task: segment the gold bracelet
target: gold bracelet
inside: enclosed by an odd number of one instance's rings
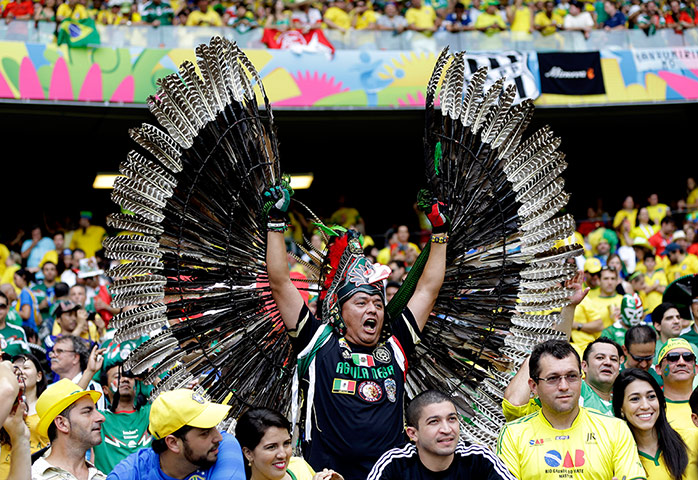
[[[431,243],[444,244],[448,243],[448,235],[439,236],[435,235],[431,235]]]

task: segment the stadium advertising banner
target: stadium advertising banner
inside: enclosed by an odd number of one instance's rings
[[[271,102],[279,107],[357,108],[408,108],[424,106],[424,91],[436,59],[436,54],[405,51],[338,50],[332,56],[322,53],[299,53],[283,50],[245,50],[261,74]],[[31,101],[143,103],[155,92],[158,79],[175,71],[184,60],[196,60],[192,49],[108,48],[70,48],[66,46],[25,44],[21,42],[0,42],[0,98]],[[597,93],[582,95],[569,87],[561,87],[551,92],[541,88],[539,54],[511,51],[466,56],[466,64],[471,73],[481,66],[489,67],[488,86],[502,76],[517,87],[517,101],[527,98],[536,99],[536,105],[608,104],[691,100],[698,98],[698,82],[694,73],[698,55],[697,49],[642,49],[631,51],[600,51],[602,91],[596,82]],[[590,60],[573,60],[587,66]],[[566,68],[560,63],[558,73]]]
[[[538,53],[538,59],[542,93],[549,93],[567,95],[599,95],[605,93],[599,52],[588,52],[584,53]]]

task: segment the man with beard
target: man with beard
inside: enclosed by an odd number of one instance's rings
[[[195,391],[187,389],[179,389],[161,393],[152,403],[149,420],[149,432],[153,437],[151,448],[143,448],[127,457],[117,465],[108,476],[108,480],[193,479],[201,480],[210,478],[245,479],[245,473],[241,447],[234,437],[226,433],[220,433],[216,427],[228,414],[230,406],[209,402]]]
[[[37,428],[40,435],[48,437],[52,446],[33,465],[31,470],[32,480],[45,480],[57,478],[69,480],[76,479],[84,479],[97,480],[104,479],[105,475],[85,460],[86,452],[101,442],[101,426],[105,418],[97,409],[95,404],[101,396],[98,391],[84,390],[68,379],[62,379],[46,389],[37,400],[36,409],[40,419]]]
[[[403,447],[391,449],[382,455],[369,474],[368,480],[414,480],[474,478],[492,480],[515,480],[499,458],[487,447],[470,444],[460,438],[460,418],[450,397],[439,391],[428,390],[416,396],[410,403],[406,411],[407,434],[412,442]]]

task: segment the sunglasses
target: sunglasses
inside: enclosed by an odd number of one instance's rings
[[[673,353],[669,353],[664,357],[668,362],[673,363],[677,362],[681,357],[686,362],[695,362],[696,358],[695,354],[689,352],[685,352],[681,353],[671,352]]]
[[[4,309],[7,308],[8,305],[5,303],[0,303],[0,309]]]
[[[639,363],[648,361],[652,361],[654,359],[654,355],[644,356],[638,356],[631,354],[630,355],[635,361]]]

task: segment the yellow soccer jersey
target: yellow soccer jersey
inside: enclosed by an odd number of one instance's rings
[[[659,227],[650,225],[639,225],[631,229],[630,234],[630,238],[633,239],[640,237],[641,238],[648,239],[658,231]]]
[[[670,211],[668,205],[659,203],[657,205],[651,206],[646,207],[648,211],[650,219],[655,225],[660,225],[661,221]]]
[[[625,421],[581,408],[570,429],[558,430],[552,427],[540,411],[506,424],[500,433],[497,443],[497,453],[514,476],[520,480],[556,480],[561,479],[594,480],[608,480],[614,477],[629,480],[647,478],[639,458],[636,443]]]
[[[685,275],[692,275],[698,273],[698,257],[691,254],[687,254],[682,262],[674,265],[669,265],[666,269],[667,280],[671,282]]]
[[[527,404],[519,406],[515,406],[505,398],[502,401],[503,413],[505,417],[506,421],[512,421],[526,416],[539,410],[540,410],[540,400],[531,398]]]
[[[696,447],[698,447],[698,429],[690,430],[677,430],[681,436],[687,446],[688,460],[688,464],[681,480],[698,480],[698,451]],[[648,480],[662,480],[672,478],[666,466],[663,453],[659,451],[653,456],[640,451],[639,454],[641,462],[647,474]]]
[[[688,430],[694,430],[698,431],[698,427],[693,424],[691,416],[692,411],[688,400],[682,401],[673,401],[666,398],[666,416],[669,423],[673,428],[679,431],[679,429]]]
[[[589,323],[603,317],[603,313],[592,297],[591,298],[586,297],[575,309],[573,322],[578,323]],[[600,336],[601,331],[594,333],[590,333],[579,330],[573,329],[571,333],[571,341],[579,350],[583,351],[589,343],[590,343]]]
[[[606,328],[613,324],[615,320],[611,315],[611,307],[616,307],[620,308],[622,300],[622,296],[616,293],[614,295],[608,296],[604,296],[600,294],[597,296],[592,298],[593,304],[599,311],[603,320],[604,328]]]
[[[643,298],[643,303],[646,312],[651,313],[663,300],[663,294],[657,291],[652,291]],[[645,273],[645,281],[646,285],[656,285],[668,286],[668,281],[663,269],[659,269],[654,271],[651,275]]]

